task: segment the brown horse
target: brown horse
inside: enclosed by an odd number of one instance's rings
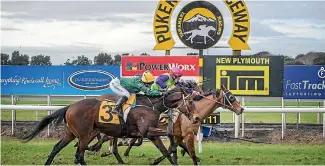
[[[204,95],[201,95],[201,97],[198,101],[194,101],[196,109],[194,114],[195,114],[201,119],[205,119],[219,107],[225,107],[237,114],[241,114],[244,110],[240,104],[228,89],[226,89],[222,84],[221,88],[213,92],[208,93]],[[194,123],[184,116],[180,115],[175,123],[173,132],[175,137],[176,144],[184,149],[185,153],[186,151],[192,159],[194,165],[198,165],[198,158],[195,153],[194,142],[195,135],[196,135],[201,124],[201,122],[197,123]],[[136,139],[132,139],[128,148],[124,154],[124,156],[128,156],[129,152],[136,141]],[[159,164],[166,157],[162,156],[154,161],[153,165]],[[166,130],[167,125],[160,125],[160,129]],[[198,91],[200,91],[199,87],[194,85],[194,88]],[[139,147],[142,143],[137,143]],[[170,152],[170,147],[169,150]]]
[[[117,124],[99,123],[99,112],[102,101],[97,99],[85,99],[60,109],[54,113],[42,119],[32,133],[22,138],[23,140],[28,141],[32,139],[37,135],[48,125],[52,122],[56,122],[56,124],[60,124],[64,118],[65,124],[65,134],[61,140],[55,145],[45,164],[46,165],[51,164],[56,154],[58,153],[73,140],[76,138],[78,139],[78,147],[75,156],[75,163],[78,164],[86,165],[84,158],[84,153],[90,140],[91,140],[99,133],[103,133],[110,136],[118,138],[124,137],[135,138],[143,138],[145,137],[152,141],[156,147],[160,150],[163,155],[167,157],[173,166],[175,164],[167,150],[164,146],[159,136],[167,136],[168,133],[157,128],[159,115],[167,109],[176,108],[184,104],[190,107],[188,109],[195,109],[188,104],[188,101],[192,99],[189,97],[183,97],[188,94],[181,88],[176,88],[171,90],[161,97],[149,98],[146,96],[137,96],[136,103],[137,105],[130,110],[126,122],[126,132],[123,132],[123,126]],[[113,143],[113,152],[119,163],[124,163],[117,151],[117,139],[115,139]],[[105,98],[113,101],[117,101],[118,97],[115,95],[110,95]]]

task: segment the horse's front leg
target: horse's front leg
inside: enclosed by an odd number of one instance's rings
[[[212,40],[214,41],[214,39],[208,35],[206,36],[208,37]]]
[[[132,139],[129,144],[129,145],[124,154],[124,156],[129,156],[129,153],[132,147],[135,146],[140,146],[142,143],[143,138],[139,138],[139,140],[138,144],[135,144],[136,140],[138,140],[138,138],[132,138]]]
[[[192,158],[193,162],[194,165],[198,165],[197,156],[196,158],[194,143],[194,133],[192,133],[187,135],[186,135],[184,139],[186,142],[187,149],[189,153],[189,156]]]
[[[119,164],[125,164],[121,157],[120,156],[118,152],[118,148],[117,144],[118,138],[114,137],[113,140],[113,153],[116,158],[117,159]]]

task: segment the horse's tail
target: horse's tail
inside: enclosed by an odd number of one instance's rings
[[[28,134],[28,135],[21,138],[19,138],[23,140],[23,142],[27,142],[34,138],[36,136],[47,126],[53,121],[55,121],[55,126],[58,126],[63,120],[64,119],[65,121],[65,116],[66,112],[68,109],[70,105],[69,105],[56,111],[52,114],[45,117],[40,121],[32,133]]]

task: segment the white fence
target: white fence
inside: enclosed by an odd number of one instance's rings
[[[235,127],[235,138],[239,138],[240,126],[240,120],[241,118],[242,126],[242,137],[244,136],[245,126],[245,122],[244,117],[245,119],[245,114],[254,112],[257,113],[282,113],[282,124],[281,122],[282,130],[282,139],[284,138],[285,120],[285,113],[300,113],[304,112],[313,113],[323,113],[323,139],[325,139],[325,108],[255,108],[245,107],[245,112],[241,115],[235,115],[235,121],[234,119]],[[52,111],[57,110],[64,107],[65,106],[41,106],[21,105],[0,105],[0,109],[3,110],[30,110],[37,111],[35,110]],[[215,111],[217,112],[229,112],[229,110],[220,108]],[[14,118],[12,118],[12,125],[15,123],[14,122]],[[14,126],[13,125],[11,130],[15,130],[13,128]],[[325,106],[325,102],[324,100],[324,104]]]

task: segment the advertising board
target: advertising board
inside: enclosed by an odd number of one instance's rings
[[[114,78],[120,76],[120,66],[1,66],[1,94],[5,94],[9,95],[14,94],[23,94],[54,95],[100,95],[108,93],[113,93],[109,87],[109,82]]]
[[[199,72],[199,57],[197,56],[123,56],[121,62],[121,75],[124,76],[133,76],[137,74],[142,74],[144,71],[149,70],[155,76],[169,72],[170,68],[173,67],[177,67],[181,69],[182,69],[184,76],[183,74],[183,79],[187,79],[198,80]]]
[[[284,71],[284,78],[283,87],[284,91],[283,96],[286,99],[325,99],[325,67],[324,65],[302,66],[298,65],[300,66],[285,66]]]
[[[215,88],[220,88],[221,85],[225,85],[234,95],[245,96],[263,96],[278,97],[282,97],[283,88],[282,84],[283,76],[283,57],[281,56],[258,57],[244,56],[238,57],[230,56],[203,56],[203,74],[205,78],[211,78],[211,81],[204,84],[204,89]]]

